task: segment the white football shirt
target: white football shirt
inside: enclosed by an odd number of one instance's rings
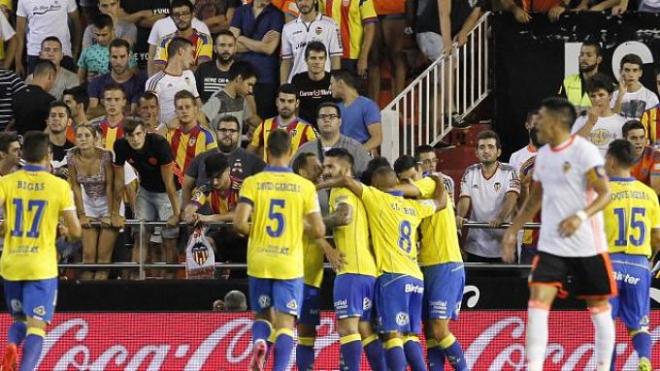
[[[598,213],[582,223],[577,231],[569,238],[562,237],[559,232],[559,226],[562,221],[582,210],[596,198],[597,194],[593,189],[589,187],[586,174],[592,169],[599,168],[599,172],[605,176],[602,168],[604,161],[597,147],[586,139],[576,135],[555,148],[546,145],[539,149],[535,164],[533,179],[540,182],[543,190],[542,205],[542,219],[538,249],[547,253],[563,257],[584,257],[593,256],[607,251],[607,242],[604,231],[602,213]]]
[[[189,70],[185,70],[180,76],[171,75],[161,71],[155,74],[150,78],[146,82],[145,90],[154,92],[158,97],[160,109],[160,121],[168,123],[176,117],[175,112],[174,97],[176,93],[182,90],[187,90],[193,94],[196,98],[199,97],[196,85],[196,81],[193,72]]]
[[[536,156],[538,150],[532,146],[528,144],[528,145],[515,152],[511,155],[508,163],[513,167],[517,174],[521,173],[520,172],[520,167],[528,160],[532,157]]]
[[[601,154],[604,158],[610,143],[616,139],[623,139],[622,128],[627,120],[619,114],[614,114],[608,117],[599,117],[590,134],[589,139],[599,150]],[[581,115],[576,120],[571,130],[572,134],[576,134],[586,123],[588,116],[586,115]]]

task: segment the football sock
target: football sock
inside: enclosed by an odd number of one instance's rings
[[[528,304],[528,314],[526,334],[526,351],[529,371],[542,371],[545,357],[545,352],[548,340],[548,326],[549,308],[542,303],[531,300]]]
[[[315,357],[314,348],[314,344],[315,338],[299,337],[298,342],[296,349],[296,365],[299,371],[303,371],[312,370],[314,362]]]
[[[27,326],[26,322],[20,321],[14,321],[10,327],[8,333],[8,343],[14,344],[18,346],[22,343],[26,336]]]
[[[592,322],[594,326],[595,334],[595,353],[597,365],[596,370],[599,371],[608,371],[611,365],[611,359],[614,348],[615,340],[615,329],[614,322],[611,316],[611,309],[608,303],[607,305],[595,308],[590,308]]]
[[[34,371],[41,355],[42,347],[45,334],[45,330],[31,327],[27,329],[27,335],[23,347],[23,353],[20,364],[20,371]]]
[[[447,359],[452,366],[454,370],[460,371],[464,371],[468,370],[466,359],[464,355],[462,347],[453,334],[450,334],[439,342],[439,345],[443,350]]]
[[[404,336],[404,351],[407,361],[410,366],[412,371],[426,371],[426,366],[422,349],[417,336]]]
[[[632,340],[633,346],[638,355],[639,358],[644,358],[651,359],[651,349],[652,341],[651,337],[649,333],[645,331],[641,331],[636,333],[632,336]]]
[[[362,345],[366,354],[369,364],[372,370],[377,371],[387,371],[387,365],[385,357],[385,352],[382,343],[377,334],[374,334],[362,340]]]
[[[283,328],[276,331],[276,340],[274,346],[274,360],[273,371],[286,371],[294,345],[293,333],[294,332],[290,329]]]
[[[259,340],[267,341],[270,336],[272,331],[272,327],[270,323],[265,320],[258,319],[253,322],[252,327],[252,338],[253,336],[252,342],[254,343]]]
[[[405,371],[406,367],[406,360],[403,347],[403,343],[402,339],[398,338],[393,338],[386,341],[384,346],[386,351],[386,361],[390,371]]]
[[[340,350],[342,358],[343,364],[342,370],[353,371],[360,371],[360,365],[362,349],[361,337],[360,334],[350,334],[340,338]]]
[[[440,346],[438,341],[434,339],[429,338],[426,343],[427,347],[427,354],[429,369],[429,371],[444,371],[445,357],[444,350]]]

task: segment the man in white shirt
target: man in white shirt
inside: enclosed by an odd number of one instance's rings
[[[478,134],[476,153],[480,163],[467,167],[462,179],[456,219],[459,230],[468,219],[468,212],[471,208],[469,221],[489,223],[493,227],[498,227],[509,220],[511,214],[515,208],[520,191],[520,183],[515,170],[510,165],[501,163],[497,160],[501,154],[501,146],[499,136],[491,130],[485,130]],[[496,229],[481,229],[473,228],[468,230],[466,240],[463,248],[467,253],[467,262],[501,263],[500,242],[503,231]]]
[[[524,126],[528,133],[529,138],[529,142],[526,146],[511,154],[510,158],[508,163],[514,168],[518,175],[520,175],[520,169],[523,164],[528,160],[536,155],[538,149],[534,143],[533,136],[536,136],[537,129],[535,127],[535,122],[537,115],[537,110],[533,110],[528,112],[526,120]]]
[[[145,90],[154,92],[158,96],[161,115],[161,121],[170,126],[170,121],[176,118],[175,111],[174,98],[175,94],[181,90],[187,90],[191,92],[197,100],[201,107],[201,101],[197,92],[196,81],[193,72],[189,69],[193,61],[193,46],[191,42],[184,38],[176,37],[167,45],[168,59],[167,64],[164,70],[155,74],[147,80]]]
[[[645,111],[659,104],[658,98],[653,92],[642,85],[640,81],[643,73],[643,63],[640,57],[635,54],[627,54],[621,59],[620,66],[620,89],[614,93],[611,99],[611,104],[614,111],[629,119],[639,119]]]
[[[17,7],[16,30],[17,42],[17,48],[15,56],[15,70],[17,74],[24,75],[22,59],[25,43],[25,37],[27,28],[27,40],[28,74],[38,61],[42,41],[48,36],[56,36],[62,44],[62,50],[65,57],[62,62],[62,66],[68,69],[75,70],[74,58],[77,60],[79,54],[82,31],[80,19],[75,0],[19,0]],[[68,20],[70,16],[73,27],[73,35],[69,33]]]
[[[604,157],[610,143],[614,140],[623,138],[622,132],[622,128],[626,121],[626,119],[612,110],[610,106],[614,85],[612,81],[608,76],[599,73],[595,75],[586,82],[586,87],[592,105],[587,114],[577,117],[570,134],[577,134],[590,140],[593,144],[597,146],[604,159]]]
[[[338,24],[331,18],[324,16],[317,11],[318,0],[295,0],[300,13],[299,17],[285,24],[282,33],[282,45],[281,49],[282,59],[280,66],[280,83],[290,82],[294,75],[307,71],[307,65],[305,61],[305,48],[310,41],[319,41],[324,44],[330,57],[326,62],[325,71],[341,69],[341,59],[343,52]]]
[[[616,294],[616,284],[612,275],[612,268],[607,252],[608,247],[603,225],[602,211],[609,201],[610,193],[604,169],[604,160],[595,146],[580,136],[571,136],[570,129],[576,115],[574,106],[565,99],[552,97],[543,101],[537,123],[540,140],[548,144],[540,148],[537,155],[531,193],[525,205],[507,230],[502,241],[502,258],[507,262],[514,262],[517,233],[543,206],[543,217],[536,263],[530,275],[530,298],[528,312],[526,347],[528,370],[539,371],[543,369],[548,338],[548,322],[549,310],[556,296],[564,297],[567,288],[579,298],[586,300],[595,330],[595,347],[596,371],[609,371],[614,344],[615,332],[608,297]],[[565,284],[570,275],[572,284],[569,289]]]

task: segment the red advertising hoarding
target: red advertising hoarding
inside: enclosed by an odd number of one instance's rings
[[[249,359],[251,318],[248,314],[212,313],[62,313],[56,315],[45,342],[39,370],[108,370],[190,371],[205,370],[246,370]],[[525,311],[485,311],[473,310],[462,313],[459,321],[453,324],[454,331],[463,345],[471,370],[524,370]],[[593,368],[592,325],[587,311],[559,311],[551,313],[549,346],[545,370],[588,370]],[[323,314],[316,346],[317,355],[315,370],[337,370],[339,347],[333,314],[329,312]],[[634,370],[637,359],[623,327],[617,324],[618,370]],[[651,331],[654,341],[654,364],[660,366],[660,311],[653,311],[651,318]],[[0,326],[5,332],[10,322],[5,314],[0,321]],[[369,369],[364,361],[363,369]]]

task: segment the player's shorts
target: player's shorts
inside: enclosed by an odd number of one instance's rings
[[[453,262],[423,267],[421,268],[424,275],[424,291],[422,313],[423,320],[449,319],[456,320],[459,314],[462,300],[465,281],[464,263]]]
[[[300,314],[300,318],[298,322],[305,325],[316,326],[320,324],[320,306],[321,300],[320,293],[320,289],[316,287],[305,284],[303,287],[303,295],[302,306]]]
[[[172,206],[167,193],[161,193],[151,192],[139,186],[137,193],[135,215],[137,219],[147,221],[159,221],[166,222],[173,214]],[[179,227],[162,227],[161,232],[161,236],[166,239],[173,239],[178,237],[179,231]],[[177,197],[181,198],[181,193],[177,191]]]
[[[53,279],[22,281],[4,281],[4,292],[6,303],[8,310],[12,316],[17,317],[27,316],[49,323],[53,317],[57,299],[58,279],[53,277]]]
[[[410,333],[419,333],[421,329],[421,318],[422,300],[424,289],[424,285],[423,281],[408,275],[400,274],[384,273],[376,279],[376,307],[378,318],[379,331],[385,333],[391,332]]]
[[[360,321],[371,321],[373,308],[374,294],[376,279],[375,277],[359,274],[344,273],[337,276],[334,281],[333,298],[334,307],[337,319],[342,319],[352,317],[360,317]]]
[[[620,253],[610,255],[611,259],[619,295],[610,299],[613,318],[621,318],[628,329],[633,330],[647,329],[649,325],[650,297],[651,274],[649,268],[648,261],[645,256],[631,255]]]
[[[607,253],[586,257],[562,257],[539,251],[532,264],[532,270],[529,277],[530,285],[539,284],[556,286],[559,291],[558,296],[564,298],[571,294],[578,298],[605,297],[616,295],[617,289],[610,260]]]
[[[260,312],[271,307],[280,312],[299,317],[302,303],[303,293],[303,278],[290,279],[286,280],[249,277],[249,294],[251,309],[255,312]]]

